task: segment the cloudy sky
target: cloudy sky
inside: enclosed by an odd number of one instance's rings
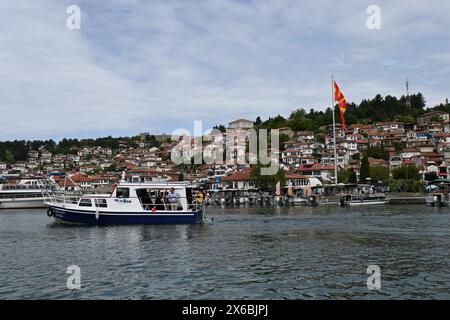
[[[357,102],[380,93],[401,96],[405,91],[405,79],[409,79],[411,92],[423,92],[429,108],[450,97],[450,1],[432,0],[387,1],[247,0],[91,0],[87,1],[73,0],[0,0],[0,140],[21,139],[133,135],[143,131],[154,133],[170,133],[177,128],[193,129],[193,120],[203,120],[205,130],[214,124],[223,123],[242,117],[254,120],[256,116],[287,115],[298,107],[323,109],[330,105],[330,75],[334,75],[349,101]],[[66,27],[67,7],[73,3],[81,8],[81,30],[71,30]],[[367,29],[367,7],[374,4],[381,8],[381,30]]]

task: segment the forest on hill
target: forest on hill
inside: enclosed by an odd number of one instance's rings
[[[8,163],[13,163],[16,161],[24,161],[27,159],[29,150],[45,150],[55,154],[76,154],[80,148],[98,146],[105,148],[110,148],[114,150],[119,149],[119,140],[127,141],[130,147],[137,147],[138,136],[132,137],[113,137],[109,136],[95,139],[69,139],[65,138],[58,142],[58,143],[51,139],[49,140],[36,140],[30,141],[26,140],[0,141],[0,161]],[[156,146],[157,148],[160,144],[153,135],[145,137],[147,144],[151,147]]]
[[[429,111],[425,107],[425,97],[420,93],[410,95],[411,108],[407,107],[406,99],[405,95],[400,98],[389,95],[385,97],[378,94],[373,99],[367,100],[363,100],[359,105],[353,102],[348,103],[345,115],[345,120],[347,125],[358,123],[368,123],[392,121],[399,121],[407,123],[415,123],[417,116]],[[308,113],[305,108],[300,108],[295,110],[286,118],[280,115],[262,121],[260,117],[256,117],[255,126],[260,128],[275,129],[277,128],[288,127],[295,131],[303,131],[305,130],[317,132],[321,126],[329,125],[331,122],[331,108],[328,108],[324,111],[317,111],[311,108]],[[340,117],[337,105],[335,111],[336,121],[340,123]],[[441,110],[446,109],[450,109],[448,103],[446,106],[441,105],[434,108]]]

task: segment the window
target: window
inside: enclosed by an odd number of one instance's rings
[[[95,206],[98,207],[105,208],[107,207],[107,203],[106,199],[95,199]]]
[[[91,199],[81,199],[79,203],[79,206],[86,207],[92,207],[92,204]]]
[[[129,198],[129,194],[130,194],[129,188],[117,188],[116,193],[116,197],[119,198]]]

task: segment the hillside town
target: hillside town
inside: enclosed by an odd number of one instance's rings
[[[338,170],[339,182],[346,183],[352,182],[369,183],[386,182],[391,179],[395,170],[404,167],[414,167],[419,174],[419,181],[448,177],[450,160],[450,113],[439,111],[431,111],[417,117],[416,123],[405,123],[397,121],[368,124],[353,124],[344,129],[342,125],[336,123],[336,159],[334,159],[333,130],[331,125],[321,127],[319,133],[311,131],[295,131],[288,127],[278,128],[280,135],[285,138],[279,149],[269,148],[267,153],[279,161],[280,167],[285,173],[285,186],[304,187],[309,186],[333,184],[335,176],[334,165],[336,160]],[[249,190],[257,188],[249,159],[257,156],[245,150],[231,150],[235,153],[227,156],[226,161],[197,165],[175,164],[172,160],[174,155],[190,159],[194,157],[195,138],[181,137],[177,140],[165,135],[158,136],[159,147],[149,147],[148,140],[149,133],[141,133],[131,146],[127,140],[118,140],[118,149],[106,148],[99,146],[85,146],[78,149],[75,153],[55,154],[43,148],[29,150],[27,160],[12,163],[0,162],[0,175],[2,180],[11,180],[30,177],[49,177],[63,189],[69,191],[106,191],[121,178],[123,172],[126,172],[125,179],[132,182],[162,181],[160,182],[189,181],[208,189],[218,190],[229,189]],[[255,127],[254,121],[239,119],[230,123],[224,133],[225,139],[244,140],[248,138],[247,131]],[[387,173],[385,177],[361,177],[361,159],[366,156],[371,170],[378,168]],[[369,150],[383,150],[383,157],[370,156]],[[345,178],[342,172],[351,172],[353,180]],[[193,148],[178,148],[187,142]],[[203,153],[208,144],[203,143],[202,148]],[[190,150],[183,154],[183,150]]]

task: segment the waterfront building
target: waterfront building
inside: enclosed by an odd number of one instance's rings
[[[334,165],[324,164],[319,163],[315,163],[313,164],[304,164],[299,166],[295,168],[295,171],[304,176],[313,177],[317,178],[323,181],[330,182],[331,182],[334,176]],[[342,167],[337,166],[341,169]]]
[[[251,170],[247,169],[242,171],[237,171],[228,176],[221,177],[221,181],[223,189],[232,189],[247,190],[254,189],[256,188],[255,183],[256,178],[252,176],[251,175]]]
[[[228,129],[235,130],[239,130],[246,131],[249,129],[253,128],[253,123],[252,121],[241,118],[242,119],[238,119],[229,123]]]

